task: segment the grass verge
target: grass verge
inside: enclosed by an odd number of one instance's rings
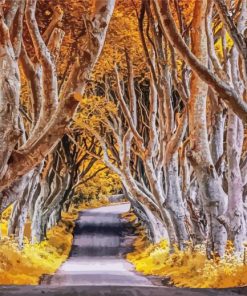
[[[7,224],[11,209],[8,209],[3,213],[1,226],[2,238],[0,242],[0,285],[37,285],[41,276],[44,274],[53,274],[68,257],[70,252],[73,238],[73,231],[79,211],[91,208],[99,207],[107,204],[107,200],[103,199],[101,200],[93,200],[76,207],[72,207],[68,213],[62,213],[62,220],[54,227],[48,231],[48,239],[38,244],[30,244],[30,223],[27,223],[25,229],[25,242],[23,250],[19,250],[17,245],[14,239],[7,237]]]
[[[193,248],[189,247],[186,251],[179,251],[177,248],[173,254],[169,253],[168,241],[164,240],[157,244],[151,244],[146,237],[145,232],[140,226],[137,229],[138,236],[134,243],[134,251],[127,255],[127,260],[132,263],[137,271],[145,275],[149,275],[158,276],[166,279],[170,279],[170,284],[179,287],[202,288],[220,288],[237,287],[247,285],[247,265],[244,264],[242,258],[238,258],[233,255],[233,249],[232,244],[228,243],[226,255],[223,259],[207,260],[205,253],[205,247],[200,245]],[[134,220],[133,214],[125,217],[133,222]]]

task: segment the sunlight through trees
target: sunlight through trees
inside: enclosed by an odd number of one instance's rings
[[[204,262],[216,262],[232,255],[232,265],[242,266],[247,235],[247,161],[246,144],[247,100],[247,0],[97,0],[93,1],[77,0],[0,0],[0,173],[0,213],[9,213],[2,240],[9,236],[20,250],[31,244],[42,243],[62,219],[62,214],[82,202],[107,202],[105,198],[118,193],[122,193],[129,202],[149,241],[160,246],[166,240],[165,250],[155,253],[154,265],[158,256],[169,259],[179,253],[179,258],[190,257],[189,252],[199,249],[201,253],[195,256]],[[30,224],[30,237],[25,236],[25,227]]]

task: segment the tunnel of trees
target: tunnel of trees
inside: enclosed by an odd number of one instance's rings
[[[171,253],[176,244],[182,251],[189,244],[205,244],[207,257],[224,256],[227,240],[232,241],[236,254],[241,254],[247,234],[247,156],[246,151],[247,91],[247,0],[117,0],[76,1],[16,0],[0,0],[0,205],[1,212],[13,205],[8,227],[8,235],[14,235],[20,247],[23,243],[24,229],[27,219],[31,220],[32,242],[40,242],[46,238],[46,231],[61,220],[61,211],[68,209],[80,185],[87,182],[103,170],[115,176],[121,184],[121,190],[129,201],[135,213],[145,227],[151,241],[158,242],[163,236],[169,238]]]

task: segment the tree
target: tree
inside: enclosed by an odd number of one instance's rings
[[[21,246],[23,238],[23,228],[28,214],[32,219],[33,240],[41,241],[46,236],[46,229],[59,221],[62,209],[67,210],[77,195],[97,195],[101,182],[95,186],[95,180],[100,177],[116,181],[116,190],[122,190],[130,202],[136,214],[146,227],[149,237],[154,243],[167,236],[172,252],[175,244],[183,251],[188,245],[205,244],[208,258],[224,256],[227,239],[233,241],[235,252],[241,255],[246,234],[246,205],[247,187],[246,170],[247,166],[245,129],[246,111],[246,0],[233,1],[229,3],[220,0],[176,1],[160,0],[118,1],[110,24],[114,0],[95,1],[91,16],[80,17],[78,11],[74,11],[71,21],[63,11],[68,3],[64,2],[60,8],[42,2],[44,8],[36,7],[36,0],[27,0],[25,8],[22,1],[16,0],[2,4],[1,32],[2,64],[1,95],[2,117],[0,133],[3,144],[0,150],[0,167],[1,211],[15,201],[9,225],[9,233],[17,236]],[[50,23],[43,9],[52,8],[54,17]],[[79,9],[89,10],[89,3],[79,1]],[[47,29],[41,33],[40,24],[46,24]],[[111,193],[112,185],[102,191]],[[64,27],[59,23],[65,18]]]
[[[108,102],[113,102],[117,108],[106,108],[102,115],[95,112],[100,120],[98,127],[88,125],[88,129],[94,134],[102,147],[104,154],[103,158],[107,166],[118,174],[136,211],[141,204],[142,219],[147,220],[143,209],[147,209],[159,219],[168,232],[171,245],[177,242],[182,250],[190,239],[194,244],[201,243],[207,238],[207,256],[211,257],[213,253],[220,256],[224,255],[227,237],[234,242],[236,252],[242,251],[245,228],[244,196],[242,192],[244,187],[243,172],[246,168],[243,141],[244,132],[241,120],[245,120],[246,112],[245,100],[246,92],[246,80],[243,55],[241,51],[242,46],[233,43],[243,44],[237,36],[244,30],[246,4],[244,0],[229,8],[233,11],[238,9],[240,13],[231,17],[227,7],[223,6],[221,1],[193,1],[188,5],[182,1],[153,1],[132,2],[136,12],[138,27],[131,13],[126,11],[136,27],[133,34],[136,38],[137,28],[140,35],[140,41],[136,41],[138,54],[136,55],[129,44],[121,45],[117,52],[125,52],[126,65],[122,54],[117,55],[116,65],[110,60],[111,67],[107,67],[107,75],[100,76],[99,72],[95,84],[100,80],[101,90],[97,95],[106,97]],[[123,35],[122,40],[129,37],[123,29]],[[147,225],[149,230],[154,229],[150,221]],[[139,47],[143,49],[141,63],[140,58],[141,51]],[[227,149],[224,143],[227,134]],[[218,10],[213,14],[214,6]],[[231,28],[232,32],[227,32]]]
[[[9,234],[13,234],[18,237],[20,247],[22,246],[24,229],[27,215],[32,219],[32,234],[33,240],[40,241],[45,238],[50,216],[58,205],[62,207],[68,198],[68,190],[72,188],[75,181],[74,163],[69,165],[68,151],[63,153],[62,147],[66,146],[64,141],[60,142],[78,106],[78,100],[83,93],[93,68],[101,52],[114,6],[114,0],[104,1],[94,1],[90,16],[87,17],[87,27],[82,17],[81,22],[85,24],[79,30],[79,39],[74,40],[74,60],[67,59],[67,69],[61,82],[61,78],[59,59],[64,38],[68,41],[64,31],[59,26],[63,16],[62,7],[52,6],[48,8],[53,10],[53,18],[42,34],[36,15],[38,4],[36,0],[12,0],[10,1],[1,1],[1,28],[2,74],[0,78],[2,87],[1,98],[1,137],[2,141],[0,161],[1,212],[11,204],[15,202],[9,224]],[[61,218],[61,208],[57,214],[57,219]],[[75,154],[73,162],[78,161]],[[75,170],[78,173],[78,166]]]
[[[72,65],[70,73],[65,85],[59,95],[58,93],[55,69],[54,56],[52,59],[52,53],[46,45],[39,31],[35,16],[36,1],[27,1],[25,14],[36,57],[43,71],[42,80],[42,84],[36,87],[43,87],[43,95],[39,118],[36,125],[35,134],[32,134],[26,143],[18,150],[8,150],[10,155],[6,158],[8,163],[3,167],[4,173],[0,182],[1,191],[10,186],[26,174],[34,167],[52,150],[64,133],[65,129],[71,118],[78,104],[77,99],[83,92],[91,71],[102,49],[108,25],[114,6],[114,1],[95,1],[90,23],[91,39],[87,38],[87,32],[84,31],[80,39],[81,45],[75,63]],[[4,39],[4,45],[11,42],[8,29],[4,23],[2,25],[6,32]],[[57,42],[62,39],[56,38],[54,33],[53,37]],[[53,50],[57,50],[57,46],[53,45]],[[18,67],[16,59],[14,67]],[[60,96],[60,101],[58,105],[58,96]],[[15,97],[19,97],[19,92]],[[43,126],[46,121],[46,127]],[[18,117],[13,115],[16,119]],[[55,112],[53,113],[53,107]]]

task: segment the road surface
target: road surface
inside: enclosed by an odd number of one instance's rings
[[[126,229],[127,225],[119,218],[120,214],[127,211],[129,207],[128,204],[123,204],[90,210],[82,212],[76,224],[74,240],[70,256],[68,260],[64,263],[54,276],[45,277],[40,286],[4,286],[0,287],[0,296],[35,296],[39,295],[66,296],[140,296],[209,296],[213,295],[222,296],[226,296],[247,295],[247,288],[224,289],[220,290],[212,289],[184,289],[180,288],[155,286],[146,278],[134,272],[133,266],[123,259],[123,254],[129,249],[128,239],[126,239]]]
[[[46,284],[55,285],[111,285],[142,286],[149,286],[153,284],[146,277],[136,274],[133,270],[133,266],[123,258],[123,254],[126,250],[124,236],[123,237],[125,224],[120,218],[120,214],[129,211],[129,204],[126,203],[117,205],[98,208],[81,212],[76,224],[74,235],[74,239],[69,259],[63,264],[53,277],[48,277],[45,281]]]

